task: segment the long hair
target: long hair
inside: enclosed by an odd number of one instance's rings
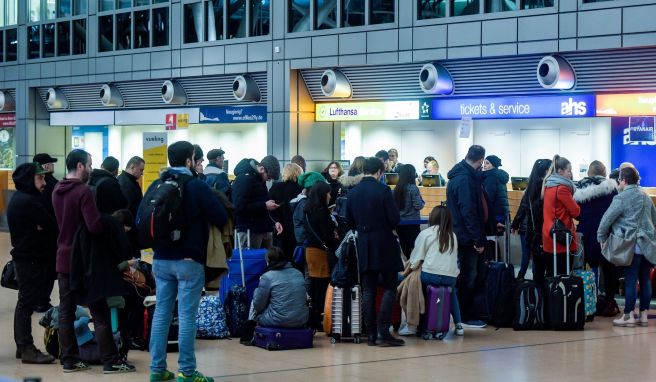
[[[327,196],[331,192],[331,188],[329,184],[322,181],[323,182],[318,182],[311,188],[308,196],[308,200],[305,206],[304,211],[306,213],[310,213],[323,207],[328,207]]]
[[[452,219],[450,212],[447,207],[441,205],[433,208],[429,216],[429,226],[438,226],[437,234],[438,248],[441,253],[450,253],[454,246]]]
[[[415,184],[416,171],[413,165],[408,164],[400,166],[399,173],[399,180],[395,188],[393,193],[396,204],[399,209],[403,209],[404,208],[407,185],[411,184]]]
[[[353,161],[351,164],[348,174],[350,176],[355,176],[359,175],[363,173],[363,167],[365,159],[363,156],[357,156]]]
[[[541,191],[541,197],[544,198],[544,191],[546,187],[546,181],[548,177],[560,170],[564,170],[572,163],[568,159],[560,156],[557,153],[553,158],[552,162],[543,180]]]
[[[284,167],[282,175],[282,181],[284,182],[288,181],[296,183],[298,181],[298,177],[303,173],[303,170],[301,166],[297,164],[293,163],[289,163]]]
[[[338,177],[342,176],[344,172],[340,163],[336,161],[331,161],[326,167],[323,172],[327,174],[329,174],[329,170],[331,165],[335,164],[338,170],[338,174],[337,177]]]
[[[531,173],[529,177],[527,187],[525,191],[530,201],[534,202],[541,198],[542,188],[543,182],[546,176],[548,170],[552,164],[552,159],[537,159],[534,163]]]

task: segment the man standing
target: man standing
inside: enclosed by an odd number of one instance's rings
[[[170,168],[163,172],[160,178],[149,187],[139,209],[144,209],[152,194],[166,181],[175,180],[182,191],[181,206],[179,210],[184,221],[180,234],[180,239],[172,245],[153,243],[154,253],[153,270],[157,287],[157,303],[152,323],[150,344],[151,364],[150,382],[168,381],[176,377],[167,369],[166,356],[167,339],[176,297],[178,301],[179,331],[179,371],[177,377],[177,382],[213,382],[212,378],[206,377],[196,370],[195,345],[196,329],[195,320],[205,280],[204,275],[209,234],[209,224],[221,228],[227,221],[226,211],[212,193],[208,185],[193,175],[192,170],[194,166],[194,145],[185,141],[180,141],[168,146],[168,156]]]
[[[41,193],[41,200],[50,215],[54,218],[54,211],[52,203],[52,195],[54,188],[58,181],[53,175],[55,163],[57,162],[57,158],[52,157],[46,153],[41,153],[34,156],[33,161],[37,163],[46,171],[45,176],[45,180],[46,184],[44,189]],[[55,263],[55,258],[54,256],[48,259],[48,271],[46,275],[48,281],[44,286],[41,292],[41,296],[38,301],[35,310],[36,312],[43,313],[52,307],[50,299],[56,278]]]
[[[117,179],[119,164],[119,160],[109,155],[102,163],[100,169],[93,169],[89,182],[92,192],[95,191],[96,204],[100,213],[106,214],[110,214],[127,207],[127,201],[123,194],[119,183]]]
[[[235,209],[236,228],[240,232],[250,231],[250,248],[271,248],[273,238],[272,233],[275,225],[279,235],[282,231],[282,226],[274,223],[268,212],[280,207],[274,200],[269,200],[266,182],[270,180],[277,180],[280,175],[280,167],[277,158],[273,156],[265,156],[260,163],[252,159],[244,159],[238,163],[235,169],[236,178],[232,185],[232,199]],[[248,239],[245,235],[240,235],[241,247],[246,247]]]
[[[52,282],[50,264],[56,258],[57,225],[55,219],[41,202],[41,193],[45,190],[46,183],[44,178],[47,172],[40,163],[26,163],[17,167],[12,176],[17,190],[10,202],[7,209],[7,217],[10,233],[12,248],[11,253],[15,269],[18,286],[18,298],[14,315],[14,337],[17,348],[15,356],[27,364],[49,364],[55,361],[54,357],[42,352],[35,347],[31,327],[31,316],[42,297],[44,289],[52,290]]]
[[[363,308],[364,320],[368,333],[368,346],[375,346],[378,335],[382,337],[382,346],[401,346],[405,344],[403,340],[395,338],[389,333],[392,308],[395,300],[398,281],[398,273],[404,269],[400,255],[400,248],[393,231],[400,221],[400,215],[389,187],[378,182],[385,169],[383,162],[377,158],[367,158],[363,165],[364,178],[349,194],[346,211],[349,226],[357,231],[358,237],[357,243],[359,267],[363,289]],[[376,318],[375,300],[379,279],[385,291],[378,316]]]
[[[92,193],[87,185],[92,169],[92,159],[90,154],[83,150],[72,150],[66,158],[67,177],[56,185],[53,194],[53,206],[60,231],[57,243],[57,266],[60,299],[59,312],[59,339],[64,373],[75,372],[88,369],[88,365],[80,360],[74,327],[75,315],[77,304],[75,291],[71,290],[70,279],[72,247],[76,233],[80,224],[85,224],[91,234],[100,234],[103,230],[100,214],[95,204]],[[105,374],[131,372],[135,371],[135,367],[127,363],[120,357],[112,336],[110,313],[106,299],[87,304],[94,321],[95,337],[98,343]]]
[[[127,207],[131,212],[136,217],[137,211],[143,197],[142,189],[138,182],[144,173],[145,163],[144,159],[138,156],[133,156],[128,162],[124,171],[117,178],[123,195],[127,201]]]
[[[485,156],[485,150],[482,146],[474,145],[469,148],[466,158],[457,164],[448,172],[447,195],[447,205],[452,216],[453,228],[458,240],[458,255],[461,269],[459,283],[459,299],[462,312],[463,323],[471,327],[486,327],[485,323],[480,320],[474,302],[474,297],[479,286],[483,284],[483,271],[485,258],[484,251],[486,242],[485,225],[488,219],[488,208],[483,191],[481,170]]]
[[[203,171],[204,153],[202,149],[198,144],[193,144],[194,150],[194,165],[192,171],[195,177],[199,178],[200,180],[205,181],[206,177]]]
[[[229,196],[230,185],[227,173],[223,170],[224,164],[224,156],[225,152],[221,149],[213,149],[208,152],[207,157],[209,163],[206,167],[204,172],[206,176],[206,182],[210,187],[218,190]]]

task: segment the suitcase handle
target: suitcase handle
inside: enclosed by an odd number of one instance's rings
[[[570,250],[571,239],[571,235],[569,231],[565,232],[566,238],[566,274],[569,275],[570,273],[570,259],[571,255]],[[557,247],[556,232],[553,232],[553,252],[554,256],[553,263],[553,276],[556,277],[557,275]]]
[[[242,282],[242,286],[246,289],[245,273],[243,259],[243,253],[239,233],[235,228],[235,239],[239,254],[240,260],[240,265]],[[250,230],[246,230],[247,240],[247,244],[250,249]]]

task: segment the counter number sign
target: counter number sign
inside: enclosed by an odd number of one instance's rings
[[[176,130],[177,128],[177,115],[175,114],[166,114],[165,127],[166,130]]]

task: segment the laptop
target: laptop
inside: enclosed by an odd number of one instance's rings
[[[399,180],[399,174],[397,173],[393,173],[389,172],[391,173],[385,173],[385,179],[386,183],[388,186],[397,185]]]
[[[512,189],[518,191],[522,191],[526,189],[528,184],[528,178],[526,177],[511,177],[511,181]]]
[[[434,187],[438,186],[439,180],[439,176],[437,175],[422,175],[422,180],[421,185],[424,187]]]

